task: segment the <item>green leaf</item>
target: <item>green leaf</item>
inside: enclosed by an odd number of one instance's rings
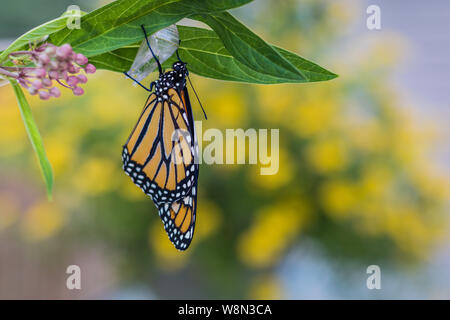
[[[220,13],[196,15],[192,17],[209,25],[216,33],[219,36],[228,52],[238,61],[253,70],[271,77],[282,78],[289,82],[304,82],[308,81],[308,77],[286,59],[276,50],[242,24],[230,14],[227,12],[220,12]]]
[[[285,60],[297,70],[301,77],[288,78],[283,74],[277,73],[271,74],[266,71],[269,69],[270,64],[266,61],[266,67],[253,66],[251,67],[241,62],[226,49],[224,44],[214,31],[198,28],[178,26],[181,40],[180,53],[181,58],[188,62],[189,70],[199,75],[216,79],[263,84],[289,83],[294,83],[318,81],[323,81],[333,79],[336,75],[313,63],[295,54],[283,49],[267,44],[271,50],[275,51],[281,58],[279,59]]]
[[[81,18],[81,29],[64,29],[52,35],[49,41],[57,45],[65,43],[70,43],[76,52],[82,53],[89,57],[112,51],[119,48],[135,43],[143,38],[140,25],[144,24],[148,33],[151,34],[172,24],[192,14],[217,12],[240,6],[253,0],[196,0],[118,0],[98,9]]]
[[[41,170],[46,185],[48,197],[50,201],[52,197],[53,179],[53,174],[52,170],[51,165],[46,155],[42,139],[39,132],[38,128],[35,122],[29,105],[26,99],[20,86],[15,80],[11,79],[10,82],[14,90],[25,127],[30,140],[36,155],[38,159]]]
[[[303,73],[305,77],[298,80],[269,75],[266,73],[253,70],[246,65],[238,61],[230,54],[214,31],[200,28],[183,26],[178,26],[178,29],[181,41],[179,52],[182,59],[188,63],[188,67],[191,72],[206,77],[223,80],[263,84],[271,84],[293,82],[293,83],[304,82],[323,81],[333,79],[336,75],[309,61],[300,57],[297,55],[286,50],[272,46],[282,56]],[[123,48],[104,54],[90,58],[90,62],[95,64],[97,68],[120,72],[127,71],[130,67],[138,49],[140,43]],[[169,69],[171,65],[175,60],[175,55],[163,65]]]
[[[111,71],[120,72],[124,72],[129,70],[133,62],[139,48],[140,43],[133,46],[129,46],[122,48],[109,52],[95,56],[89,58],[89,62],[95,65],[97,69],[103,69]]]
[[[12,52],[23,49],[27,49],[28,43],[30,42],[37,41],[41,39],[45,36],[49,35],[58,31],[66,27],[67,21],[69,18],[78,16],[72,11],[68,11],[59,17],[53,20],[47,22],[27,32],[15,40],[7,49],[0,53],[0,63],[4,61],[8,56]],[[81,12],[81,16],[85,13]]]
[[[316,64],[301,57],[294,53],[284,49],[276,46],[271,46],[276,50],[287,60],[292,64],[298,69],[301,70],[302,74],[307,78],[307,82],[312,82],[325,81],[333,79],[339,76],[338,75],[327,70]],[[291,82],[296,82],[295,80]]]

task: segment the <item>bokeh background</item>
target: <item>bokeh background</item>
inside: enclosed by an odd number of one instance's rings
[[[121,147],[135,123],[147,95],[120,74],[99,72],[89,79],[84,96],[76,97],[66,90],[61,98],[44,102],[27,95],[55,172],[54,201],[48,202],[36,160],[26,134],[12,90],[9,86],[0,87],[0,298],[75,299],[230,298],[319,299],[450,298],[449,185],[450,154],[448,121],[450,37],[446,31],[450,26],[450,4],[445,0],[423,4],[401,1],[258,0],[232,12],[266,40],[296,52],[339,74],[339,78],[329,82],[301,85],[253,85],[224,82],[191,76],[209,115],[202,128],[280,128],[280,171],[274,176],[261,176],[257,165],[202,165],[199,181],[199,204],[195,237],[188,252],[177,252],[168,240],[153,204],[121,170]],[[87,12],[107,1],[45,1],[17,0],[3,3],[0,15],[0,47],[4,47],[23,32],[62,13],[69,4],[77,4]],[[370,3],[381,6],[382,30],[372,32],[366,28],[366,8]],[[83,289],[69,291],[66,287],[66,267],[73,264],[81,266]],[[367,290],[366,267],[379,264],[382,274],[382,290]],[[196,119],[201,120],[203,115],[197,103],[193,101]]]

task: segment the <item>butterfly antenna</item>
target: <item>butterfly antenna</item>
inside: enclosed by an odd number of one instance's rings
[[[153,90],[146,87],[137,80],[130,75],[126,72],[124,72],[124,74],[135,82],[147,91],[151,92]]]
[[[144,33],[146,42],[148,47],[154,58],[158,66],[159,71],[160,75],[163,73],[161,64],[159,60],[156,56],[151,47],[149,42],[147,33],[145,29],[144,25],[141,25],[141,27]]]
[[[207,116],[205,111],[199,98],[193,85],[189,76],[188,74],[188,79],[190,84],[197,99],[199,103],[204,114],[205,119],[207,120]]]
[[[179,55],[179,51],[178,48],[180,47],[181,43],[181,39],[179,39],[179,42],[178,47],[176,51],[176,55],[178,59],[178,61],[183,62],[180,57]]]

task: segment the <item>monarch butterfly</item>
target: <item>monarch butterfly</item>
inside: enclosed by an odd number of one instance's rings
[[[145,28],[141,25],[148,46],[158,66],[159,72],[159,79],[151,83],[149,89],[125,72],[125,74],[150,93],[136,125],[123,147],[122,159],[124,172],[131,177],[132,181],[144,191],[154,202],[169,238],[176,248],[180,250],[186,250],[189,246],[193,237],[196,219],[197,201],[197,191],[199,167],[197,159],[198,147],[191,105],[186,84],[186,79],[189,74],[185,62],[181,61],[177,51],[178,60],[173,65],[173,70],[163,72],[161,64],[151,48]]]

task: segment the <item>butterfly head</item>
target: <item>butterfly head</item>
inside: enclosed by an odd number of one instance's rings
[[[173,70],[180,76],[181,76],[185,77],[189,75],[189,73],[186,66],[188,64],[181,61],[178,61],[173,64]]]

